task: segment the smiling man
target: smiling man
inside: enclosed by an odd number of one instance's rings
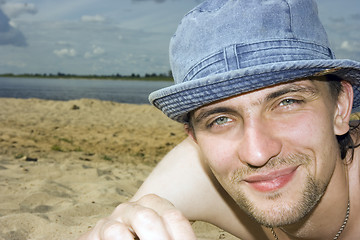
[[[120,204],[111,216],[100,221],[88,235],[87,239],[178,239],[196,239],[188,220],[203,220],[214,224],[243,239],[358,239],[360,235],[359,221],[360,201],[360,154],[356,146],[359,134],[356,128],[350,128],[349,121],[352,108],[360,106],[359,80],[360,76],[360,63],[349,60],[337,60],[328,45],[326,33],[318,19],[316,4],[311,0],[213,0],[204,2],[185,16],[172,39],[170,46],[170,59],[176,85],[155,92],[150,95],[150,101],[172,119],[184,123],[190,137],[168,154],[150,176],[130,203]]]
[[[294,82],[263,89],[244,94],[202,107],[194,112],[190,118],[191,127],[189,131],[199,146],[209,166],[216,178],[241,209],[251,216],[260,224],[268,227],[281,226],[296,223],[310,213],[324,194],[330,180],[343,184],[343,190],[347,191],[343,165],[328,160],[340,155],[336,135],[344,135],[348,130],[348,125],[343,123],[343,119],[349,116],[349,99],[352,93],[351,86],[343,81],[343,90],[338,101],[331,95],[329,84],[324,80],[299,80]],[[338,196],[330,196],[333,200]]]

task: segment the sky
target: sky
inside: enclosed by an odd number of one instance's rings
[[[169,72],[168,47],[169,41],[182,17],[190,10],[202,1],[200,0],[0,0],[0,74],[9,73],[19,74],[24,73],[56,74],[60,73],[84,75],[88,74],[105,75],[119,74],[124,75],[153,73],[160,74]],[[320,17],[328,33],[331,46],[338,58],[349,58],[360,62],[360,0],[317,0]]]

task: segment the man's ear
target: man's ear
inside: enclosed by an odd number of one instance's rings
[[[349,130],[349,124],[353,101],[353,90],[352,86],[349,82],[345,81],[341,81],[342,86],[342,90],[339,95],[337,101],[336,109],[334,119],[334,130],[336,135],[342,135],[348,132]]]
[[[184,128],[187,134],[192,138],[195,143],[197,143],[197,142],[194,129],[193,128],[189,123],[185,123],[184,126]]]

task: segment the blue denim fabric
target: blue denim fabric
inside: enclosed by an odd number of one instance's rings
[[[183,18],[170,42],[170,62],[174,79],[175,85],[152,93],[149,97],[150,102],[171,118],[180,122],[187,122],[187,113],[211,102],[261,88],[309,76],[330,73],[338,75],[342,78],[352,82],[355,90],[354,107],[358,107],[360,103],[360,63],[349,60],[337,60],[329,47],[326,33],[318,17],[316,3],[312,0],[210,0],[204,2],[192,10]]]

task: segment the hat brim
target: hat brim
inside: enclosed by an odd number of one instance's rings
[[[353,108],[360,107],[360,63],[355,61],[344,59],[320,60],[313,60],[291,61],[267,64],[241,69],[231,71],[219,74],[212,75],[194,80],[188,81],[155,91],[149,95],[149,102],[165,113],[170,118],[179,122],[187,122],[188,113],[200,107],[208,104],[212,102],[274,85],[316,75],[321,75],[334,74],[345,80],[349,81],[353,85],[354,91],[354,99]]]

